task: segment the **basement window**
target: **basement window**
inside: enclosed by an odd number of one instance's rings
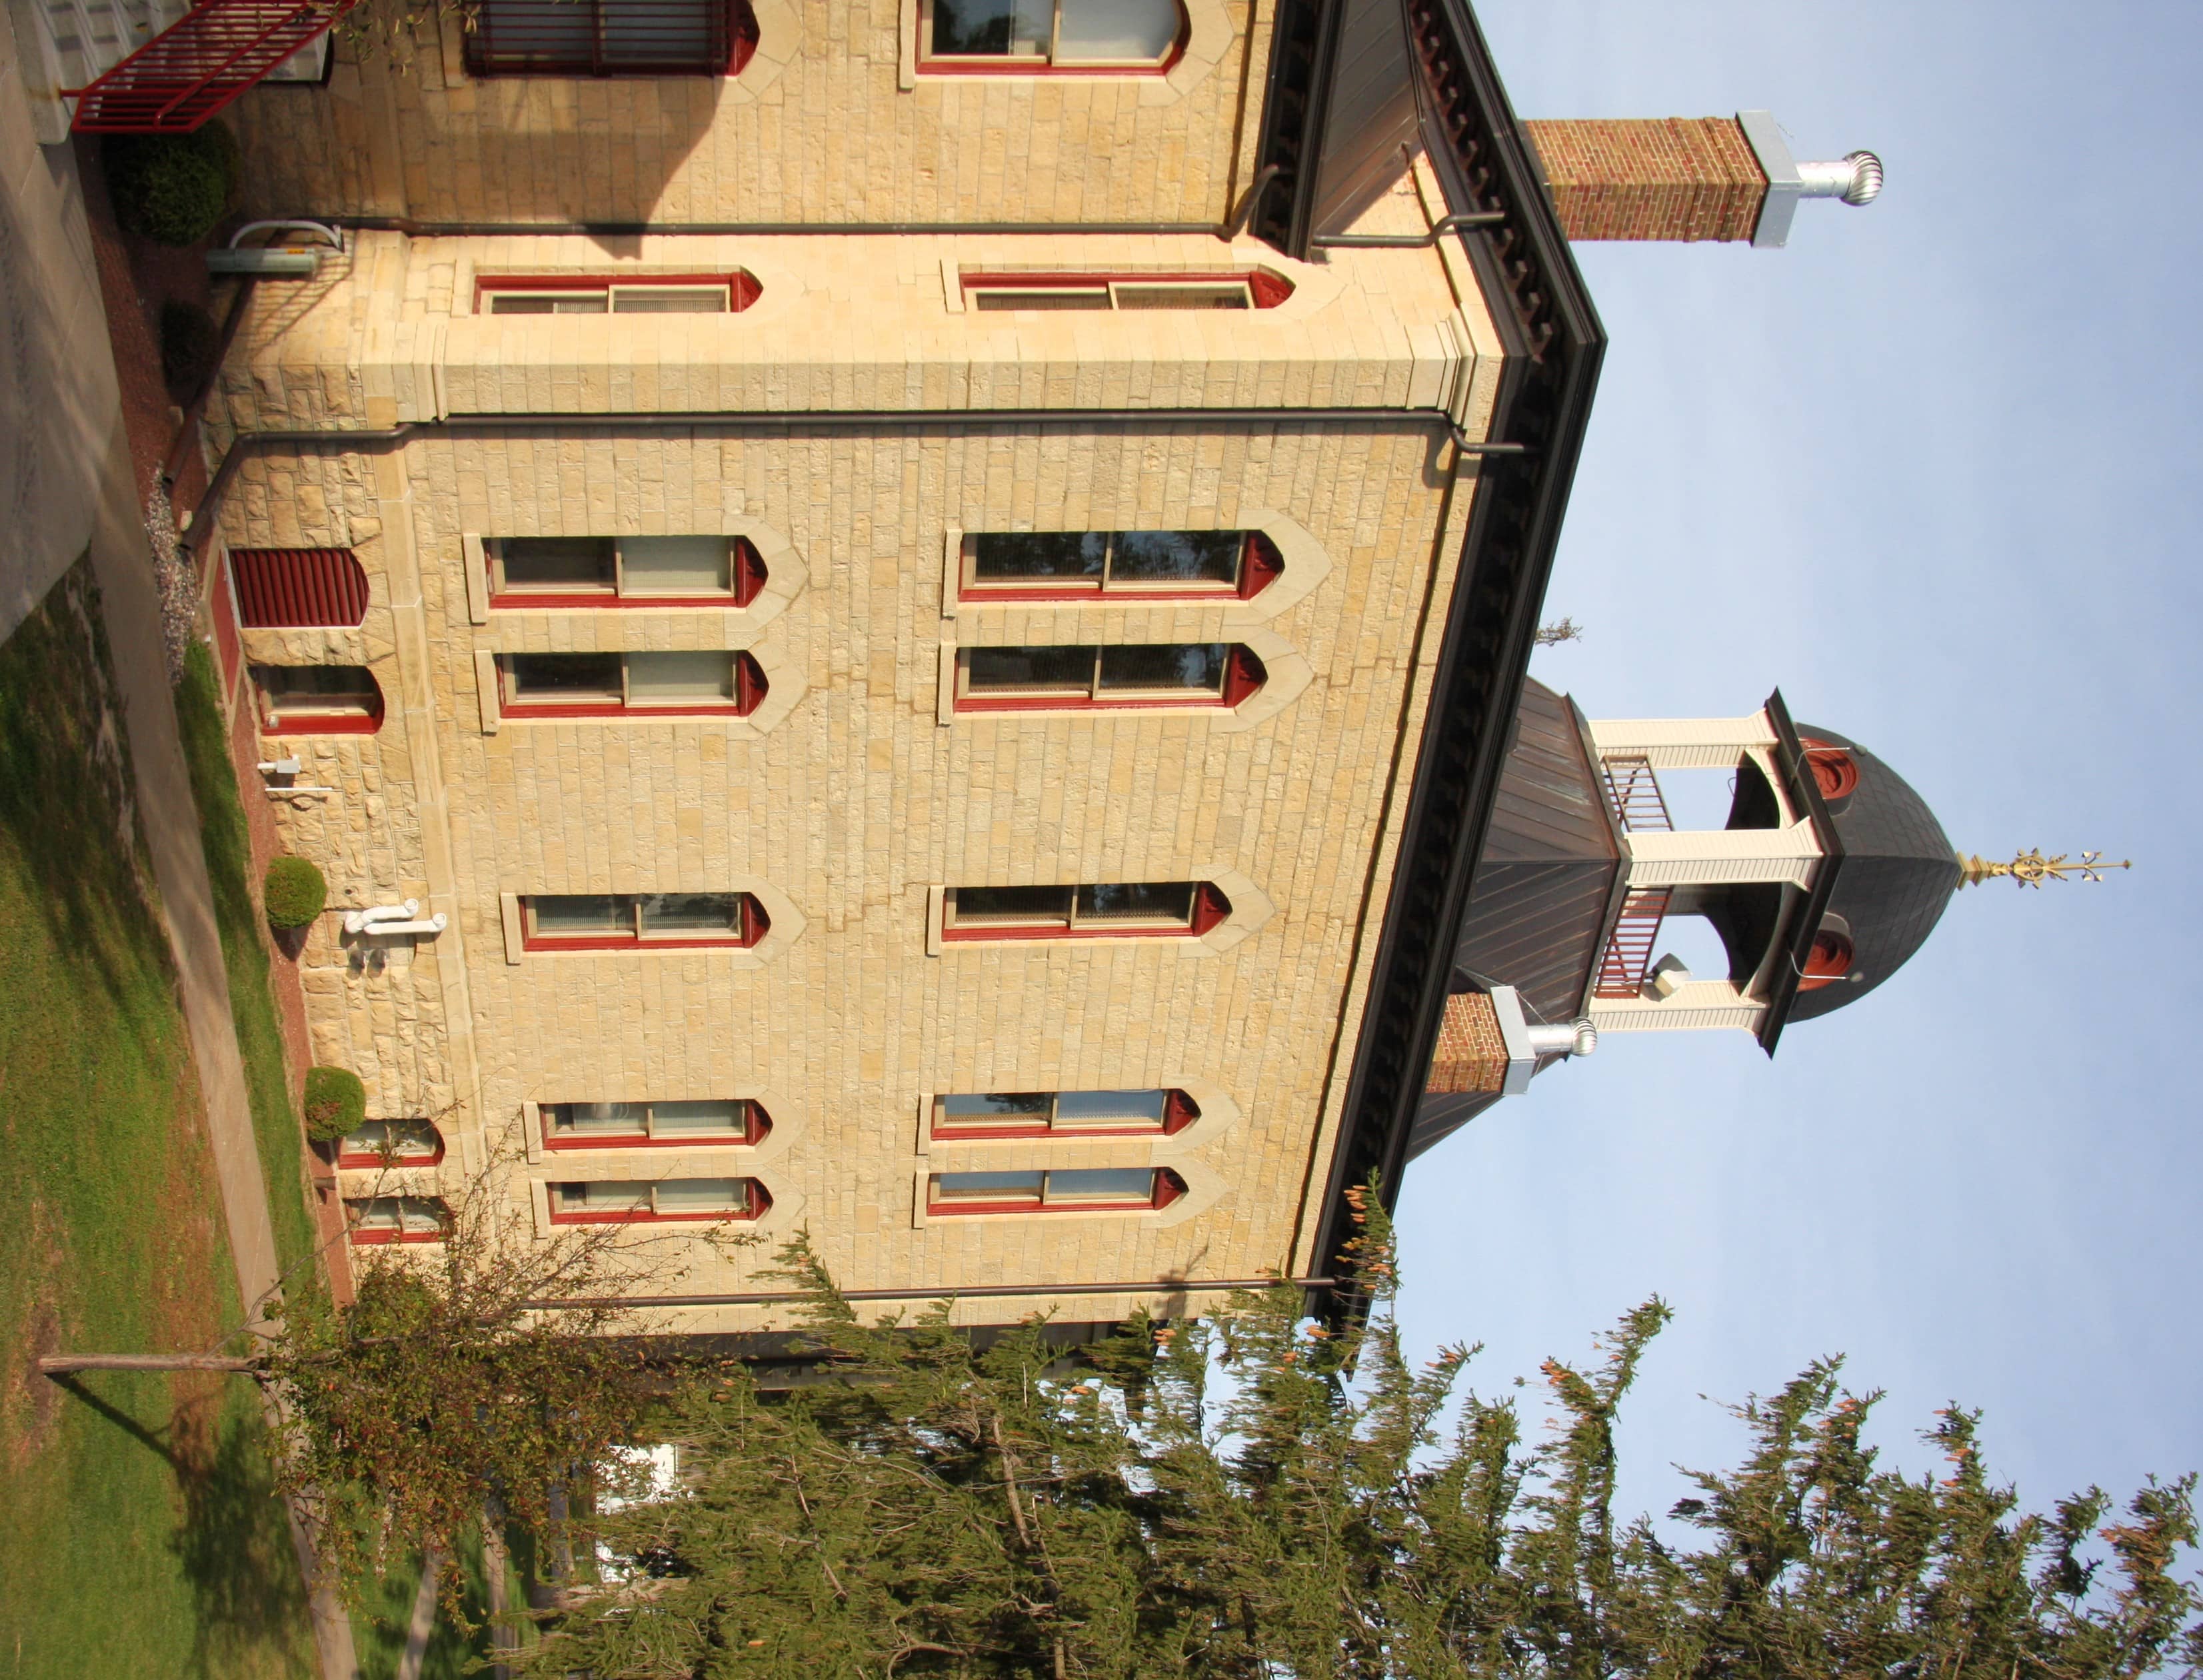
[[[343,1138],[339,1147],[337,1165],[346,1170],[431,1165],[444,1158],[445,1142],[437,1127],[428,1120],[371,1120]]]
[[[449,1210],[440,1197],[389,1196],[346,1200],[350,1239],[356,1245],[440,1241],[450,1228]]]
[[[334,665],[281,666],[254,665],[251,671],[263,732],[271,735],[374,734],[380,728],[384,715],[384,699],[377,680],[366,667]]]

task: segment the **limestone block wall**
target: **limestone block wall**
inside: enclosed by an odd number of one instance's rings
[[[917,0],[758,0],[759,50],[739,76],[594,80],[552,77],[469,77],[457,23],[410,28],[400,0],[371,0],[355,15],[328,88],[265,85],[247,94],[229,113],[246,149],[255,214],[410,215],[419,220],[519,222],[556,221],[804,223],[1223,221],[1250,173],[1273,8],[1256,0],[1186,0],[1186,44],[1163,74],[937,75],[916,68]]]
[[[438,1058],[437,1005],[463,947],[479,1089],[458,1129],[510,1127],[529,1102],[770,1093],[777,1154],[759,1170],[781,1209],[798,1208],[851,1288],[951,1288],[959,1283],[1250,1276],[1292,1263],[1301,1213],[1355,1031],[1355,979],[1380,909],[1400,809],[1398,731],[1418,728],[1433,603],[1442,610],[1468,496],[1431,477],[1428,429],[1403,423],[1330,427],[1061,431],[987,437],[426,439],[397,456],[427,634],[428,717],[392,716],[381,735],[334,744],[312,766],[341,791],[322,809],[281,812],[289,844],[311,856],[325,846],[380,891],[428,896],[405,869],[422,846],[365,841],[409,820],[392,793],[413,727],[434,728],[449,819],[457,928],[402,969],[316,966],[316,1029],[363,1067],[376,1113],[419,1112],[469,1079]],[[1236,526],[1255,509],[1289,516],[1320,545],[1331,568],[1317,588],[1269,625],[1314,667],[1312,683],[1273,718],[1237,732],[1196,716],[936,717],[941,642],[1218,635],[1217,608],[941,612],[946,529]],[[712,528],[748,518],[784,531],[810,581],[757,639],[805,678],[801,702],[761,738],[712,718],[480,724],[474,654],[529,634],[540,613],[469,619],[464,536]],[[1184,1147],[1187,1201],[1163,1214],[923,1218],[918,1109],[928,1093],[1011,1088],[1116,1088],[1201,1083],[1227,1100],[1236,1119]],[[1241,870],[1277,907],[1256,934],[1220,955],[1189,942],[960,947],[924,954],[929,886],[1192,878]],[[500,894],[710,887],[754,877],[800,910],[801,934],[762,964],[720,952],[505,954]],[[354,516],[344,489],[359,462],[335,453],[255,461],[224,524],[233,542],[275,541],[281,486],[319,510],[310,540],[352,544],[379,592],[387,580],[389,534]],[[1171,1158],[1175,1139],[996,1145],[984,1165],[1139,1164]],[[683,1289],[741,1289],[758,1261],[701,1256]],[[656,1176],[666,1158],[633,1153],[583,1173]],[[690,1320],[737,1328],[759,1315],[730,1308]],[[554,1157],[529,1178],[572,1176]]]

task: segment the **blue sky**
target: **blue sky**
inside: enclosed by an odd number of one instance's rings
[[[1928,1462],[1911,1433],[1951,1400],[1984,1409],[1990,1465],[2036,1507],[2094,1481],[2122,1495],[2144,1474],[2203,1468],[2203,1338],[2198,1338],[2197,917],[2191,887],[2203,781],[2180,745],[2203,692],[2193,650],[2203,590],[2188,560],[2198,504],[2198,219],[2184,180],[2203,148],[2203,8],[1487,0],[1479,9],[1518,111],[1528,117],[1775,114],[1799,157],[1880,152],[1889,185],[1871,208],[1804,204],[1787,250],[1593,245],[1578,255],[1613,340],[1548,604],[1588,630],[1533,667],[1596,716],[1734,715],[1781,685],[1794,714],[1859,739],[1921,790],[1964,850],[2102,848],[2137,865],[2100,886],[1969,889],[1901,974],[1836,1016],[1798,1026],[1771,1064],[1742,1034],[1618,1037],[1484,1117],[1410,1169],[1401,1204],[1410,1339],[1485,1341],[1473,1385],[1491,1393],[1550,1353],[1585,1356],[1588,1335],[1656,1290],[1678,1315],[1649,1359],[1624,1435],[1626,1506],[1663,1510],[1680,1491],[1668,1465],[1733,1463],[1740,1437],[1712,1402],[1773,1389],[1816,1354],[1846,1353],[1854,1387],[1887,1388],[1880,1440],[1916,1471]]]

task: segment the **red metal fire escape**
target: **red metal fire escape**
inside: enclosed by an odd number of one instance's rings
[[[357,0],[205,0],[178,22],[73,96],[79,100],[73,127],[78,132],[135,134],[193,132],[296,53],[328,32]]]

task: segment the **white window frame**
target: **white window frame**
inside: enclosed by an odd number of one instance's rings
[[[916,60],[920,69],[970,70],[976,67],[982,74],[1066,73],[1124,71],[1161,72],[1167,67],[1187,33],[1189,21],[1184,3],[1175,3],[1178,23],[1169,44],[1155,58],[1074,59],[1060,65],[1055,59],[1055,44],[1061,34],[1063,0],[1053,0],[1048,41],[1042,52],[1029,55],[936,54],[930,46],[934,21],[934,0],[918,0],[918,32]]]
[[[1196,598],[1237,601],[1246,575],[1248,551],[1257,533],[1240,528],[1239,557],[1232,577],[1227,581],[1208,581],[1118,582],[1114,575],[1119,539],[1129,533],[1114,530],[1099,533],[966,532],[960,539],[958,590],[960,601],[979,604],[997,597],[1013,603],[1033,592],[1046,591],[1071,599],[1077,590],[1080,598],[1158,599]],[[1102,535],[1105,538],[1102,572],[1089,588],[1081,580],[1037,578],[1017,581],[978,577],[979,539],[991,535]],[[1199,532],[1188,534],[1211,535],[1214,532]]]

